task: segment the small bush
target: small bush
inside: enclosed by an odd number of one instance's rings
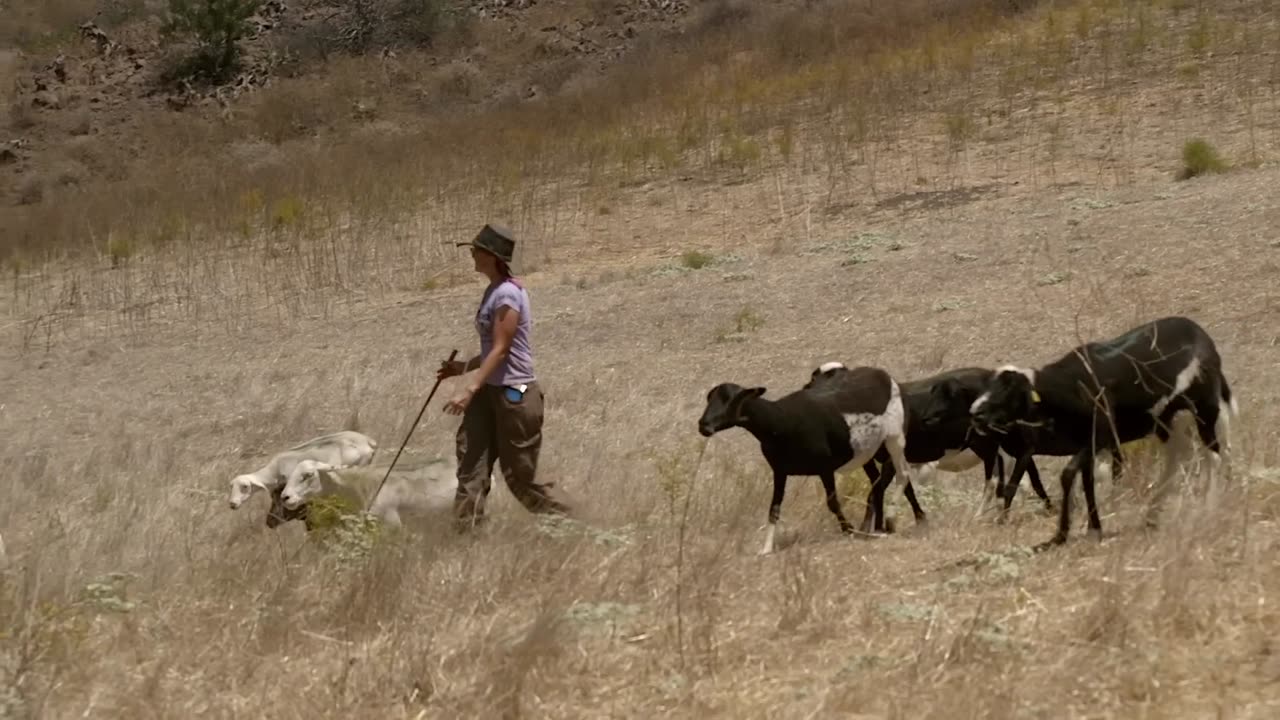
[[[1227,163],[1220,157],[1216,149],[1204,139],[1196,138],[1186,142],[1183,147],[1182,154],[1183,166],[1178,175],[1179,179],[1188,179],[1199,175],[1224,172],[1228,167]]]
[[[271,215],[271,225],[273,229],[279,229],[296,225],[300,222],[304,212],[304,204],[300,198],[293,196],[286,196],[275,201],[272,206]]]
[[[695,270],[703,268],[713,263],[715,259],[714,255],[701,251],[691,250],[685,252],[681,258],[681,264],[685,267],[689,269]]]
[[[179,76],[199,78],[215,82],[228,78],[237,66],[239,53],[239,42],[249,31],[249,20],[258,10],[261,0],[169,0],[169,14],[161,30],[168,37],[187,37],[195,40],[197,47],[196,53],[172,71]]]
[[[111,261],[112,267],[118,267],[122,262],[126,261],[134,255],[134,246],[129,238],[112,233],[108,237],[106,244],[106,252]]]

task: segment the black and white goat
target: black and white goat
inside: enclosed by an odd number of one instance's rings
[[[1002,488],[1005,475],[1005,463],[998,440],[972,432],[970,410],[972,403],[986,388],[995,372],[987,368],[967,367],[950,370],[927,377],[901,383],[901,391],[905,408],[906,460],[912,467],[914,477],[919,478],[923,471],[937,469],[953,472],[963,472],[981,463],[984,468],[986,485],[990,484],[993,474],[997,475],[997,493]],[[871,461],[864,468],[872,484],[862,530],[870,532],[873,518],[875,531],[885,531],[883,504],[884,492],[891,483],[897,469],[887,462],[889,458],[883,447],[873,458],[885,466],[880,472]],[[807,388],[819,385],[833,375],[830,364],[813,372]],[[917,522],[925,522],[925,514],[907,485],[904,489]],[[1033,462],[1031,466],[1033,488],[1046,504],[1050,503]]]
[[[1006,469],[1000,439],[973,432],[970,407],[985,390],[996,373],[989,368],[964,367],[946,371],[927,377],[902,383],[901,387],[906,408],[906,460],[913,465],[936,464],[936,468],[960,473],[981,462],[984,469],[984,496],[994,474],[997,479],[996,494],[1002,496]],[[883,491],[892,481],[894,467],[886,467],[880,481],[873,480],[873,502],[876,515],[883,515]],[[1051,502],[1040,480],[1038,470],[1028,455],[1026,470],[1030,471],[1032,488],[1048,508]],[[923,511],[916,513],[917,521],[924,521]],[[1018,455],[1010,453],[1013,458],[1019,459]]]
[[[1237,412],[1214,341],[1199,324],[1183,316],[1169,316],[1145,323],[1117,337],[1077,346],[1053,362],[1036,369],[1005,366],[998,369],[986,392],[971,407],[977,431],[1004,436],[1017,426],[1048,427],[1068,440],[1075,452],[1061,474],[1062,496],[1058,531],[1051,540],[1038,546],[1041,550],[1067,541],[1070,521],[1070,494],[1076,473],[1081,473],[1091,533],[1101,537],[1101,526],[1096,504],[1093,473],[1095,457],[1102,452],[1114,457],[1119,445],[1155,434],[1164,448],[1164,465],[1145,520],[1153,527],[1176,468],[1191,448],[1187,431],[1173,422],[1189,411],[1206,450],[1211,452],[1209,471],[1211,481],[1229,447],[1228,418]]]
[[[773,401],[763,398],[766,388],[723,383],[712,388],[707,395],[707,405],[699,421],[699,432],[704,438],[733,427],[743,427],[756,438],[773,473],[773,493],[769,509],[767,535],[760,554],[772,553],[777,522],[788,476],[818,476],[824,485],[827,507],[835,516],[843,533],[851,533],[854,529],[844,516],[836,493],[835,472],[848,463],[864,465],[884,446],[893,464],[898,467],[908,487],[911,473],[904,456],[905,434],[905,413],[899,386],[885,370],[872,367],[846,368],[838,363],[827,363],[820,370],[834,372],[818,387],[798,390]]]

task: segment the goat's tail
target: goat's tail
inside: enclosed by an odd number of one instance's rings
[[[1225,375],[1220,377],[1220,394],[1222,402],[1229,411],[1233,420],[1237,418],[1239,412],[1237,402],[1231,391]]]

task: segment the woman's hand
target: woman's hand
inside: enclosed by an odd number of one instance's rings
[[[444,409],[447,414],[454,415],[460,415],[464,413],[475,394],[479,389],[469,385],[465,387],[446,404]]]
[[[437,374],[437,379],[442,380],[460,375],[464,373],[466,364],[462,361],[453,360],[453,361],[446,360],[442,362]]]

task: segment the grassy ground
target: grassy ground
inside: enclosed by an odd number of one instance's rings
[[[814,116],[796,124],[791,156],[738,169],[706,165],[647,175],[610,175],[589,185],[512,180],[512,192],[460,198],[444,182],[421,191],[432,207],[418,216],[354,211],[333,196],[227,190],[260,225],[217,230],[176,213],[171,241],[99,258],[17,266],[6,280],[0,365],[0,458],[6,467],[0,523],[9,560],[0,575],[0,709],[42,717],[622,717],[1274,717],[1278,708],[1280,484],[1276,443],[1277,186],[1273,48],[1246,57],[1191,48],[1195,4],[1129,4],[1115,26],[1139,33],[1134,7],[1183,24],[1147,24],[1153,53],[1128,66],[1105,60],[1092,36],[1062,46],[1079,71],[1048,100],[1017,79],[1002,117],[998,82],[1008,65],[980,65],[992,95],[969,94],[974,125],[951,117],[965,87],[937,83],[909,116],[885,114],[874,142],[824,145],[857,122]],[[1195,316],[1216,338],[1240,406],[1241,481],[1211,508],[1193,485],[1171,502],[1159,532],[1140,532],[1150,463],[1099,491],[1106,539],[1089,541],[1079,505],[1071,544],[1034,558],[1024,550],[1054,530],[1024,483],[1009,525],[974,517],[981,475],[943,476],[919,492],[931,523],[913,528],[899,491],[889,493],[900,534],[874,541],[841,538],[814,481],[795,481],[783,508],[784,546],[774,557],[756,558],[768,502],[767,472],[751,438],[739,430],[702,442],[693,428],[707,389],[724,379],[767,386],[771,398],[799,386],[822,360],[882,365],[904,379],[954,365],[1045,362],[1077,342],[1173,312]],[[289,443],[353,424],[394,452],[449,349],[474,350],[471,316],[481,283],[450,244],[493,216],[509,218],[530,242],[521,260],[533,292],[539,372],[548,394],[544,471],[581,500],[588,529],[540,525],[495,487],[492,530],[482,539],[458,539],[441,527],[377,545],[308,543],[296,523],[271,532],[262,526],[265,497],[228,511],[227,481]],[[1233,167],[1178,183],[1184,142],[1202,135]],[[414,451],[448,451],[457,422],[439,411],[448,383],[414,435]],[[1213,27],[1276,28],[1262,3],[1218,4]],[[1117,3],[1062,4],[1063,18],[1116,11]],[[1019,27],[1027,37],[1053,37],[1040,16]],[[1058,460],[1044,459],[1045,482],[1056,502]],[[851,481],[845,511],[860,517],[862,495]],[[371,203],[381,185],[352,178]],[[1257,87],[1254,107],[1230,88]]]

